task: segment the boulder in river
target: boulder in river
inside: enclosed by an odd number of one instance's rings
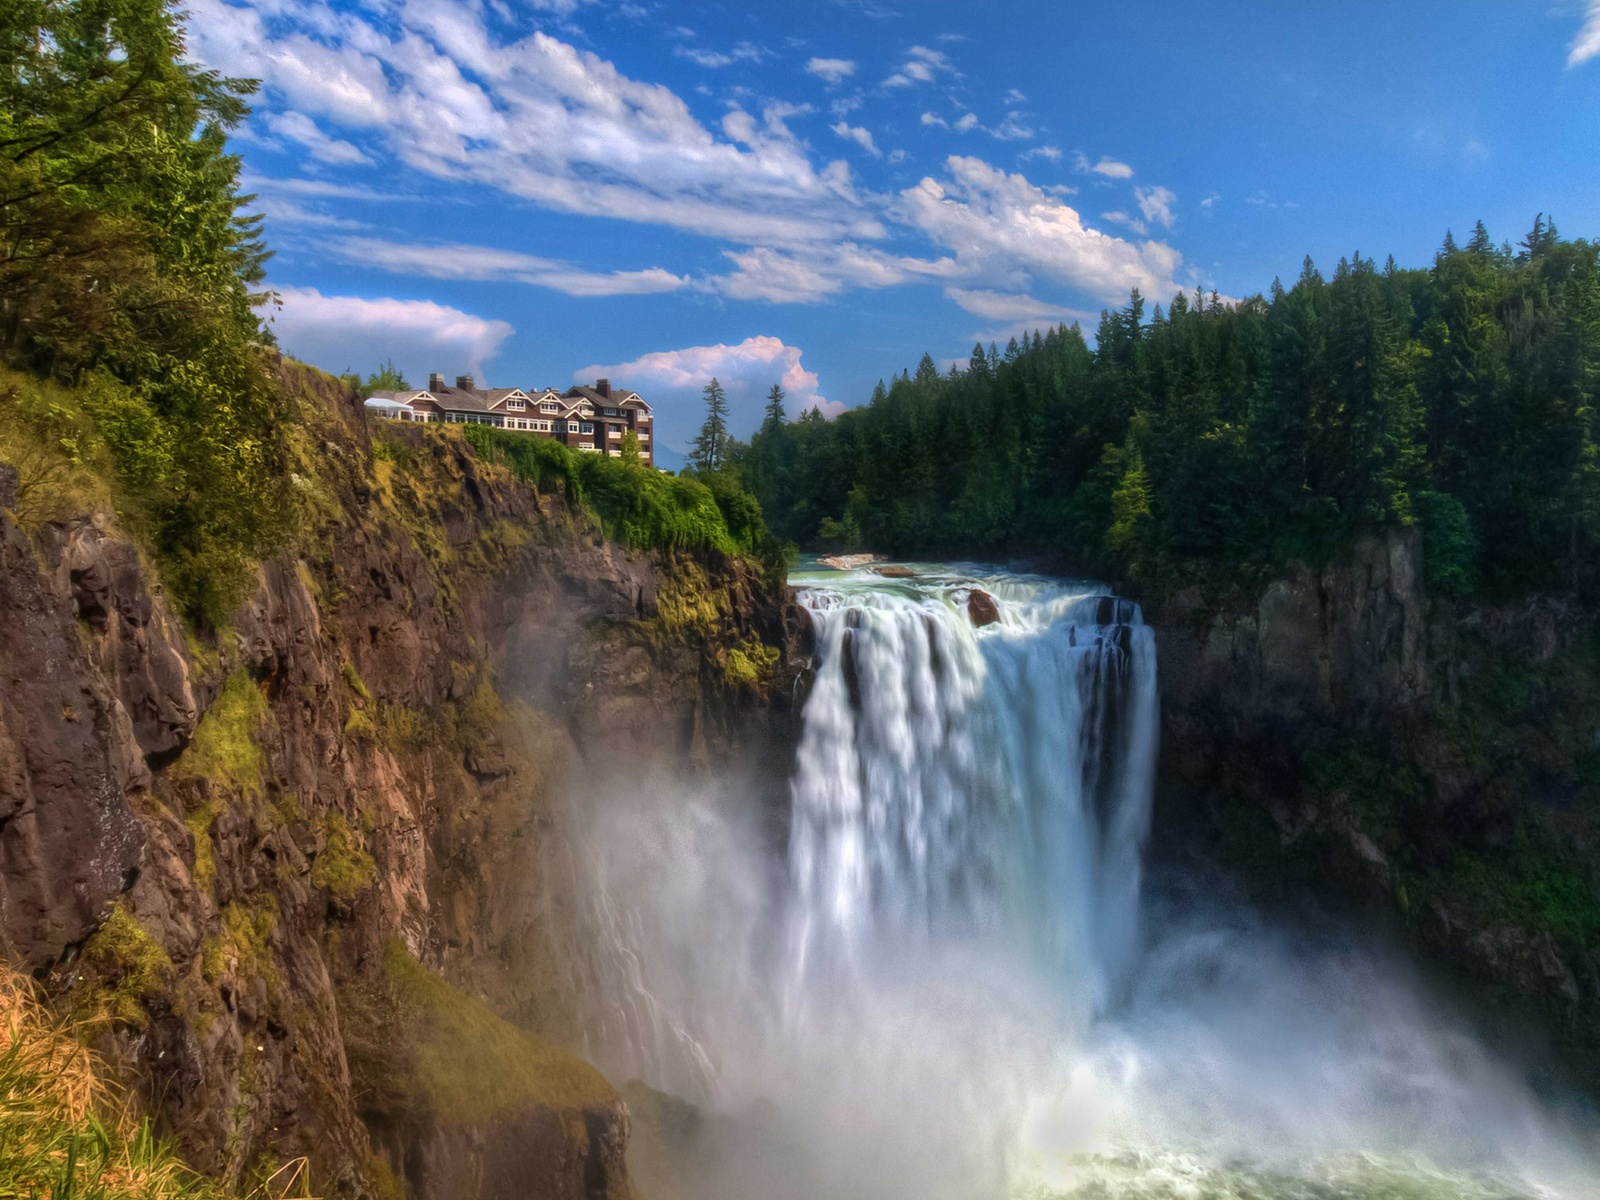
[[[887,565],[885,566],[875,566],[871,568],[874,573],[884,578],[899,579],[910,579],[916,577],[915,572],[907,567],[899,565]]]
[[[969,617],[975,627],[980,627],[999,622],[1000,614],[997,603],[991,595],[981,589],[975,588],[970,591],[967,607]]]

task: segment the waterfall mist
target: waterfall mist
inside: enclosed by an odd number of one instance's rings
[[[1155,643],[1136,606],[1094,588],[1029,577],[922,568],[910,582],[831,573],[796,582],[817,626],[817,660],[781,838],[738,777],[700,785],[602,790],[582,798],[594,890],[589,921],[599,942],[591,1054],[617,1083],[632,1077],[700,1106],[702,1117],[645,1165],[650,1195],[771,1200],[808,1198],[1133,1197],[1582,1196],[1600,1194],[1593,1125],[1542,1100],[1430,999],[1402,962],[1337,929],[1269,923],[1211,881],[1166,874],[1151,888],[1142,878],[1158,732]],[[973,586],[997,598],[1001,621],[978,630],[965,612]],[[661,1137],[637,1120],[643,1155]]]

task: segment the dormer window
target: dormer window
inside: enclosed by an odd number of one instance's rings
[[[525,405],[522,400],[513,398],[507,401],[507,408],[516,411],[524,411]]]
[[[559,413],[561,407],[556,402],[545,401],[540,403],[540,410],[542,413],[553,414]]]

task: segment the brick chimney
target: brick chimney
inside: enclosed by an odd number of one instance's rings
[[[475,383],[474,376],[470,374],[458,375],[456,378],[456,388],[465,391],[470,392],[475,390]]]
[[[435,372],[429,375],[428,390],[438,392],[444,388],[444,376],[440,373]]]
[[[594,390],[602,396],[609,399],[611,392],[609,380],[605,378],[601,378],[596,381]]]

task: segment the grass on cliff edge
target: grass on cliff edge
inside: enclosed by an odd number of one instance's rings
[[[54,1019],[36,1002],[29,980],[0,966],[0,1197],[19,1200],[228,1200],[235,1195],[187,1168],[169,1144],[154,1137],[147,1122],[137,1121],[114,1101],[98,1074],[98,1064],[72,1027]],[[295,1162],[277,1172],[249,1193],[250,1200],[281,1200],[288,1195],[302,1195],[304,1162]]]
[[[426,1101],[444,1122],[486,1121],[499,1114],[539,1106],[560,1109],[575,1109],[615,1101],[616,1093],[594,1066],[554,1047],[497,1016],[483,1002],[456,989],[411,956],[402,943],[393,940],[385,950],[385,969],[397,1016],[410,1051],[410,1079],[397,1082]]]

